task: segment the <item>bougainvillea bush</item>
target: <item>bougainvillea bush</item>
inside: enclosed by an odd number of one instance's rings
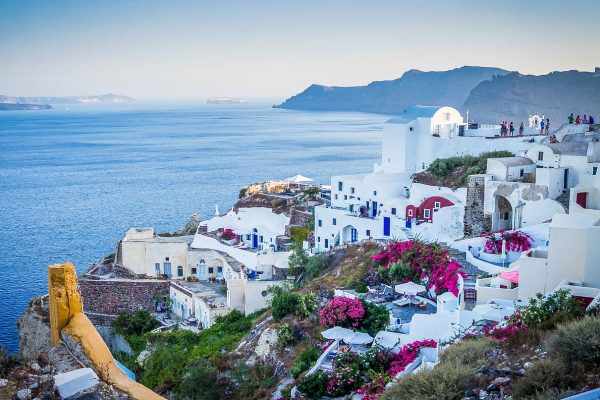
[[[402,263],[402,265],[409,269],[403,273],[403,282],[409,281],[425,285],[428,290],[432,290],[438,295],[448,291],[458,297],[458,284],[459,276],[467,277],[461,270],[461,265],[450,258],[448,250],[444,248],[438,243],[427,243],[420,240],[411,240],[402,242],[394,242],[389,245],[383,250],[372,257],[372,260],[376,262],[379,270],[387,268],[390,264]]]
[[[365,315],[365,308],[360,300],[343,297],[334,297],[324,305],[319,314],[321,326],[329,327],[338,326],[350,328],[357,328],[360,324]]]
[[[231,240],[236,238],[237,236],[235,232],[231,229],[229,228],[225,228],[227,229],[224,229],[221,235],[221,238],[224,240]]]
[[[503,239],[506,243],[506,252],[520,252],[529,250],[531,248],[532,240],[528,234],[520,231],[502,231],[498,232],[494,232],[483,235],[486,239],[483,251],[490,254],[502,254],[502,245]]]

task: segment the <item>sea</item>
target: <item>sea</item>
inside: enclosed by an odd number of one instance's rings
[[[178,104],[165,105],[133,103],[107,106],[58,106],[53,110],[25,111],[0,111],[0,345],[15,353],[19,344],[16,322],[33,296],[47,293],[47,265],[72,261],[80,274],[115,249],[117,241],[133,226],[152,226],[159,232],[178,230],[196,212],[201,219],[213,217],[216,205],[223,213],[237,201],[239,190],[247,184],[301,174],[328,185],[332,176],[370,171],[379,158],[381,133],[386,116],[360,113],[313,112],[273,109],[267,104],[252,103],[236,105]]]

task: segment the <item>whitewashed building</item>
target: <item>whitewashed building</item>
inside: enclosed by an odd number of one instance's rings
[[[411,182],[411,176],[415,173],[426,169],[434,159],[468,154],[475,155],[488,151],[505,150],[516,152],[527,150],[531,144],[518,137],[490,140],[483,136],[469,136],[465,132],[465,124],[460,113],[452,107],[439,107],[418,106],[407,109],[401,117],[390,119],[384,126],[382,137],[382,153],[381,162],[375,164],[371,173],[331,177],[331,205],[315,207],[315,251],[326,251],[339,244],[355,242],[366,239],[405,239],[415,234],[414,220],[418,215],[410,215],[407,206],[411,205],[418,209],[417,199],[410,193],[416,188]],[[431,199],[432,207],[419,207],[423,214],[418,218],[436,225],[436,218],[431,218],[435,213],[448,214],[447,220],[461,218],[460,211],[442,207],[443,199]],[[421,202],[450,189],[429,187],[427,195],[421,198]],[[437,238],[438,231],[434,229],[422,229],[425,236],[433,234],[433,239]],[[452,232],[445,232],[443,241],[458,239]],[[464,205],[451,202],[453,207],[460,207],[464,213]]]

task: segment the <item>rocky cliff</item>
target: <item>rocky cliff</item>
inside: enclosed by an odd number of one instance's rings
[[[356,111],[389,114],[401,114],[406,107],[417,105],[447,105],[459,108],[463,105],[471,90],[481,82],[491,79],[495,75],[506,75],[508,71],[498,68],[470,66],[466,66],[447,71],[435,71],[427,72],[416,70],[409,70],[396,80],[371,82],[368,86],[345,87],[334,87],[318,85],[312,85],[303,92],[288,99],[281,104],[273,107],[278,108],[329,111]]]

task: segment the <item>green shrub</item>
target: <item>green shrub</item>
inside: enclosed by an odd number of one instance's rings
[[[273,287],[269,289],[273,295],[271,303],[273,320],[278,321],[286,316],[291,314],[295,314],[299,303],[299,297],[298,295],[280,287]]]
[[[535,296],[531,298],[529,304],[521,309],[522,319],[525,324],[530,327],[538,327],[541,329],[553,329],[557,323],[560,323],[583,316],[585,311],[580,302],[576,299],[566,290],[560,290],[547,295],[539,293]]]
[[[231,371],[231,378],[236,386],[236,398],[243,399],[264,398],[265,394],[270,392],[268,389],[272,388],[277,382],[277,378],[274,372],[274,366],[264,363],[258,363],[250,367],[241,360]]]
[[[454,183],[454,186],[465,186],[469,175],[486,173],[487,162],[487,158],[510,157],[515,155],[507,151],[484,152],[478,156],[458,156],[435,160],[429,165],[428,172],[437,179],[442,181],[451,177],[460,168],[461,170]]]
[[[17,360],[13,355],[12,357],[4,347],[0,346],[0,377],[6,377],[10,369],[17,365]]]
[[[600,365],[600,317],[586,317],[582,319],[560,326],[551,338],[549,342],[549,352],[552,356],[562,359],[569,365],[578,362],[588,366],[595,366]]]
[[[124,311],[120,312],[117,318],[112,322],[112,326],[115,330],[117,332],[125,336],[136,335],[141,335],[150,331],[160,326],[160,322],[151,314],[146,310],[142,309],[133,313]]]
[[[286,346],[295,343],[297,340],[297,336],[293,326],[288,323],[284,323],[279,325],[277,329],[277,335],[279,343],[283,346]]]
[[[298,303],[295,311],[295,315],[299,318],[302,319],[306,318],[317,308],[317,304],[316,299],[314,294],[310,293],[304,294],[298,294]]]
[[[205,360],[200,360],[195,363],[187,367],[178,391],[178,398],[183,398],[193,400],[219,400],[222,396],[222,389],[224,382],[219,382],[218,369],[211,363]]]
[[[306,376],[298,385],[298,390],[307,398],[313,400],[321,399],[325,395],[329,378],[325,372],[321,371],[318,371],[313,374]]]
[[[353,288],[355,292],[360,293],[368,293],[368,288],[366,284],[362,282],[356,282]]]
[[[188,363],[188,351],[181,346],[173,345],[166,345],[162,344],[154,349],[146,361],[144,367],[144,372],[140,379],[142,384],[160,393],[164,393],[172,390],[177,391],[182,380],[183,373]]]
[[[474,370],[469,368],[462,368],[458,365],[452,364],[441,364],[430,370],[424,370],[415,374],[405,376],[399,379],[395,385],[384,391],[379,400],[459,400],[463,398],[466,388],[467,381],[473,377]]]
[[[245,188],[240,189],[238,198],[241,199],[244,197],[245,197],[247,191],[247,187],[243,187]]]
[[[327,255],[322,253],[323,254],[318,254],[308,258],[305,263],[304,269],[306,274],[306,279],[313,279],[322,274],[322,272],[328,269],[330,264]]]
[[[479,368],[487,362],[486,352],[496,344],[491,339],[483,337],[479,337],[479,338],[454,344],[448,347],[441,355],[441,363],[446,364],[460,366],[463,368]]]
[[[310,369],[320,356],[318,348],[312,346],[303,350],[300,354],[295,361],[293,366],[291,367],[290,372],[293,378],[296,379],[304,372]]]
[[[361,298],[361,302],[365,310],[365,315],[361,323],[361,329],[367,331],[371,336],[375,336],[379,331],[384,330],[389,323],[389,312],[387,308],[366,301]]]
[[[310,228],[301,226],[294,226],[290,227],[290,236],[291,238],[294,242],[302,244],[302,242],[307,240],[309,232],[310,232]]]
[[[522,399],[526,399],[532,396],[538,395],[551,389],[559,390],[566,387],[565,377],[567,374],[566,366],[559,360],[553,359],[547,359],[536,362],[530,370],[528,370],[525,376],[518,380],[514,387],[513,397],[517,400]]]

